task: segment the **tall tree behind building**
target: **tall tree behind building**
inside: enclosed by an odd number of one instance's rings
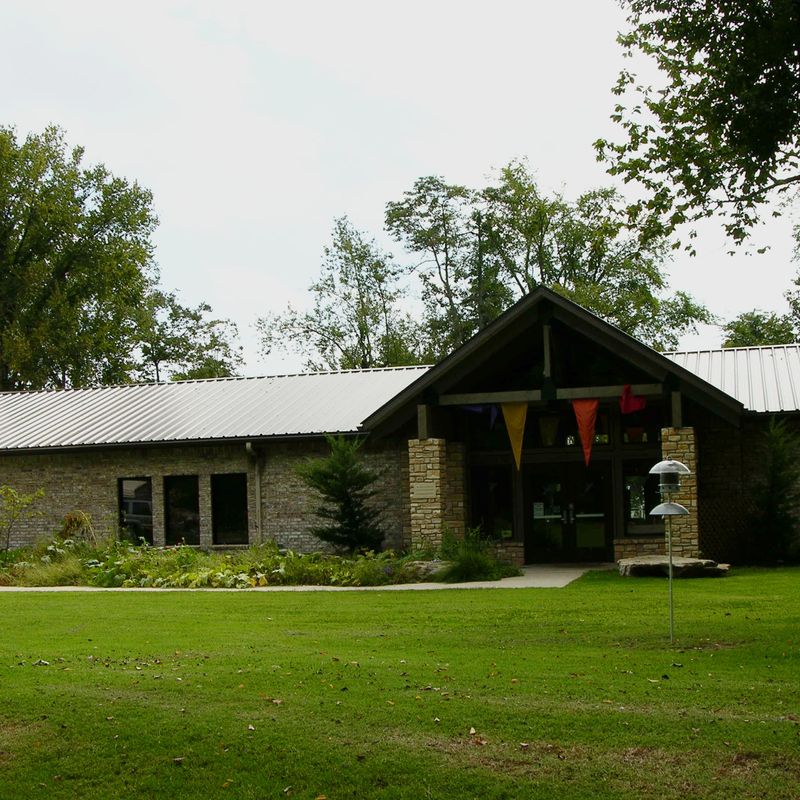
[[[82,148],[67,149],[63,132],[53,126],[18,143],[14,129],[0,127],[0,390],[51,387],[76,387],[125,382],[138,374],[143,329],[149,324],[141,312],[158,289],[151,237],[157,223],[150,192],[135,183],[114,176],[103,166],[84,167]],[[184,351],[174,362],[173,368],[186,371],[192,353]]]

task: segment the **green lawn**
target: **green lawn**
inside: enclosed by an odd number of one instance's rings
[[[453,590],[422,592],[282,593],[216,592],[0,594],[0,799],[10,798],[453,798],[797,798],[800,794],[800,570],[738,571],[725,578],[675,582],[677,647],[668,647],[665,580],[620,578],[613,573],[594,573],[562,590]]]

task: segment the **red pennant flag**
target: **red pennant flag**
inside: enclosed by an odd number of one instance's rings
[[[581,440],[586,466],[589,465],[595,429],[597,413],[599,402],[597,399],[579,399],[571,401],[572,403],[578,427],[579,435]]]
[[[622,414],[629,414],[643,409],[647,406],[647,401],[645,397],[632,395],[631,386],[626,384],[623,389],[622,393],[619,400],[620,408]]]

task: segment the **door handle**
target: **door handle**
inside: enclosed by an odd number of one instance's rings
[[[569,503],[568,508],[569,520],[570,524],[575,524],[575,512],[573,503]]]

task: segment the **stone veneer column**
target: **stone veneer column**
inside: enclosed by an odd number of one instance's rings
[[[677,556],[692,557],[699,557],[699,536],[697,490],[697,459],[695,433],[693,427],[662,428],[662,455],[665,460],[670,459],[679,461],[686,465],[692,474],[681,476],[681,487],[679,491],[670,495],[669,500],[683,505],[689,512],[688,516],[676,516],[672,518],[672,538],[673,554]]]
[[[441,539],[447,515],[446,489],[447,457],[446,439],[413,439],[408,441],[409,459],[409,488],[411,535],[411,545],[413,549],[439,546]]]

